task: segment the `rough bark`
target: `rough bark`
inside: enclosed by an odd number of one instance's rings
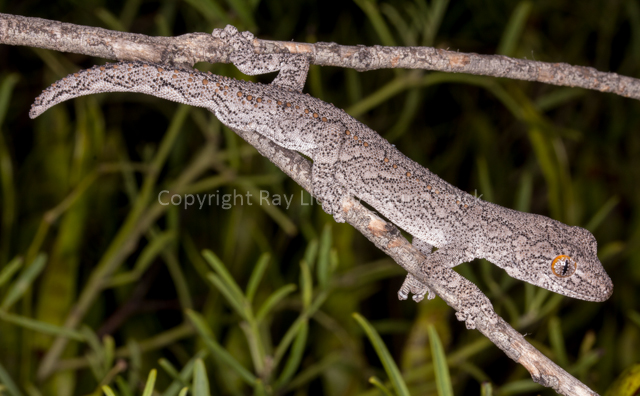
[[[611,93],[640,100],[640,80],[612,73],[601,72],[589,67],[575,66],[564,63],[552,63],[512,58],[500,55],[483,55],[472,53],[463,53],[429,47],[348,46],[320,42],[315,44],[264,40],[257,39],[254,43],[256,53],[292,52],[308,54],[312,64],[350,68],[363,71],[385,68],[402,68],[432,70],[490,76],[538,82],[562,86],[577,87]],[[152,37],[140,34],[121,32],[42,19],[5,14],[0,14],[0,43],[12,45],[23,45],[67,52],[79,53],[114,60],[142,60],[182,67],[191,66],[198,62],[228,63],[229,49],[222,47],[220,42],[207,33],[192,33],[174,37]]]

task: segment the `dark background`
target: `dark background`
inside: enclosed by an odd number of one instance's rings
[[[0,270],[18,255],[29,265],[40,251],[47,256],[46,264],[26,282],[30,286],[15,302],[2,306],[2,311],[39,321],[28,329],[0,315],[0,364],[22,390],[39,389],[44,394],[88,394],[104,379],[120,392],[138,388],[161,358],[180,371],[206,344],[182,313],[189,306],[202,315],[218,342],[251,372],[255,373],[247,341],[251,338],[239,315],[207,277],[211,270],[198,253],[208,248],[218,256],[244,291],[260,255],[269,252],[271,259],[255,297],[256,308],[283,285],[303,283],[308,269],[314,289],[312,301],[327,296],[298,338],[299,366],[292,362],[291,376],[277,384],[267,377],[268,392],[290,394],[372,395],[378,392],[367,380],[373,375],[387,381],[380,359],[351,313],[358,312],[378,331],[414,395],[436,393],[427,327],[434,324],[445,347],[455,394],[479,394],[481,381],[491,381],[496,394],[554,394],[532,382],[528,373],[477,332],[467,330],[440,299],[419,304],[397,301],[396,292],[404,278],[400,269],[347,224],[338,225],[317,206],[301,205],[301,189],[207,112],[136,94],[103,94],[59,104],[34,121],[28,118],[29,106],[42,89],[63,76],[106,60],[23,47],[0,46],[1,184]],[[555,295],[512,279],[489,263],[477,261],[457,269],[487,294],[502,317],[527,336],[528,341],[601,395],[623,371],[640,361],[639,264],[640,107],[637,101],[599,92],[504,79],[403,70],[383,70],[360,73],[346,69],[312,66],[305,91],[345,110],[387,138],[403,152],[449,182],[488,201],[588,228],[598,239],[599,256],[615,285],[613,297],[600,304]],[[0,2],[1,12],[152,35],[171,35],[210,31],[230,23],[265,39],[372,45],[418,45],[587,66],[632,77],[640,75],[640,4],[636,1],[456,1],[348,1],[338,2],[229,0],[147,1],[32,1]],[[292,206],[236,205],[227,211],[218,205],[168,206],[158,220],[146,225],[135,214],[153,207],[158,193],[188,172],[197,153],[208,142],[218,150],[190,187],[197,194],[244,194],[258,191],[295,196]],[[35,375],[53,340],[37,327],[44,323],[61,326],[105,259],[122,253],[108,287],[93,298],[82,321],[85,337],[97,342],[72,342],[57,366],[60,371],[41,382]],[[310,302],[300,287],[278,303],[258,331],[269,356]],[[213,394],[249,394],[253,392],[227,365],[209,357],[204,358]],[[144,185],[172,124],[179,129],[156,179]],[[108,354],[110,341],[96,341],[108,333],[128,365],[114,377]],[[267,83],[273,76],[243,77],[233,66],[197,64],[199,69]],[[0,286],[0,298],[6,299],[27,271],[22,269]],[[173,377],[160,368],[155,389],[164,392]],[[44,214],[77,196],[48,223]],[[136,226],[144,228],[141,240],[131,237]],[[273,370],[278,379],[285,362]]]

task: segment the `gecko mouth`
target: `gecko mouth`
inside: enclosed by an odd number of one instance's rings
[[[581,299],[586,301],[601,302],[606,300],[613,294],[613,284],[609,276],[603,273],[601,276],[597,277],[591,282],[583,278],[577,283],[583,287],[569,288],[563,288],[565,292],[559,292],[570,297]]]

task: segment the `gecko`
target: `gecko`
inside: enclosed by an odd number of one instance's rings
[[[512,277],[570,297],[591,301],[604,301],[612,295],[613,285],[597,256],[597,241],[590,232],[577,226],[569,226],[545,216],[517,211],[484,201],[457,188],[403,154],[380,135],[339,108],[302,92],[309,68],[309,57],[299,54],[255,54],[253,50],[254,35],[229,25],[223,29],[215,29],[212,35],[230,47],[230,61],[244,74],[253,75],[280,71],[270,84],[257,83],[191,70],[174,69],[165,65],[134,61],[103,65],[74,73],[51,85],[37,97],[28,115],[33,119],[55,104],[80,96],[104,92],[136,92],[207,109],[231,129],[256,132],[285,148],[297,151],[312,159],[312,192],[322,203],[322,208],[338,222],[346,221],[341,202],[345,197],[356,196],[413,237],[413,245],[425,255],[427,264],[452,267],[481,257],[502,268]],[[483,300],[467,300],[455,315],[472,329],[479,311],[496,315],[487,297]],[[415,302],[436,297],[430,289],[409,273],[397,294],[404,301],[411,293]]]

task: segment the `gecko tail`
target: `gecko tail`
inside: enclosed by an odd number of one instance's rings
[[[67,100],[86,95],[109,92],[134,92],[147,94],[173,101],[199,107],[210,107],[211,101],[205,101],[208,91],[215,88],[212,80],[217,77],[193,70],[176,70],[168,69],[163,65],[141,62],[122,62],[98,66],[71,74],[53,84],[42,92],[35,100],[29,113],[30,118],[36,118],[50,107]]]

